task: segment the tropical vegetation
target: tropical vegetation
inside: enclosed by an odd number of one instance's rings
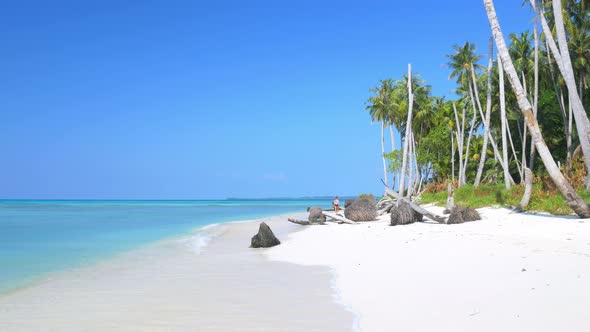
[[[526,168],[532,169],[534,177],[533,201],[542,197],[540,190],[552,190],[554,194],[560,193],[566,211],[573,211],[581,217],[590,217],[590,206],[582,199],[589,197],[584,189],[589,189],[590,151],[590,92],[590,7],[584,0],[526,1],[522,6],[536,14],[530,30],[517,34],[511,34],[505,40],[492,0],[483,0],[492,32],[486,53],[481,53],[474,43],[468,42],[451,46],[446,56],[449,75],[456,83],[455,95],[449,96],[434,96],[426,80],[408,66],[408,74],[398,79],[389,78],[381,80],[372,91],[365,106],[372,120],[380,124],[384,184],[411,198],[421,197],[436,201],[433,197],[446,190],[448,182],[457,188],[467,187],[473,193],[479,186],[501,190],[501,196],[510,193],[521,193]],[[398,132],[401,139],[399,147],[395,144],[394,132]],[[386,136],[390,137],[391,148],[385,147]],[[457,193],[467,190],[458,189]]]

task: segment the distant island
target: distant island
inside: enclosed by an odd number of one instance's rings
[[[239,198],[229,197],[224,200],[235,200],[252,201],[275,200],[331,200],[335,197],[333,196],[308,196],[310,197],[304,196],[306,197],[282,197],[260,198]],[[355,196],[340,196],[338,197],[342,200],[349,199],[354,199],[357,197]]]

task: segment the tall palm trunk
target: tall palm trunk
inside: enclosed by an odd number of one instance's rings
[[[572,145],[573,117],[573,109],[571,100],[570,96],[568,103],[568,127],[567,132],[568,130],[567,143],[567,152],[568,164],[571,163],[572,153]]]
[[[409,168],[407,196],[407,198],[411,198],[412,193],[413,195],[414,177],[414,169],[413,165],[414,161],[413,155],[414,157],[414,137],[411,131],[410,130],[410,135],[409,140],[410,140],[408,157],[409,161]]]
[[[469,160],[470,146],[471,141],[476,125],[477,117],[477,113],[475,107],[473,107],[473,115],[471,123],[470,128],[469,134],[467,142],[465,155],[463,168],[462,179],[462,183],[465,184],[467,183],[466,179],[466,175],[467,165]],[[473,93],[474,92],[470,91],[472,101],[473,99],[474,101]]]
[[[489,126],[490,124],[491,114],[492,82],[492,71],[493,63],[492,59],[493,55],[493,39],[494,38],[490,37],[489,44],[489,56],[487,72],[487,82],[486,105],[486,112],[484,120],[484,135],[483,142],[482,151],[480,155],[479,165],[474,184],[475,188],[479,185],[483,171],[487,155],[488,136],[490,135],[490,130]],[[472,76],[473,77],[475,76],[473,68],[473,65],[471,66]],[[474,86],[475,84],[475,78],[473,78],[474,82]],[[477,92],[477,86],[476,87]]]
[[[404,192],[407,157],[408,152],[409,136],[411,132],[412,118],[413,104],[412,81],[411,64],[408,64],[408,93],[409,103],[407,119],[406,124],[406,129],[404,143],[403,148],[402,165],[400,183],[399,194],[403,196]]]
[[[457,145],[459,157],[458,183],[458,187],[463,185],[462,181],[463,159],[463,153],[464,133],[465,111],[463,111],[463,116],[462,120],[464,125],[459,125],[459,119],[457,110],[455,102],[453,102],[453,108],[456,121],[456,125],[457,129],[456,135]]]
[[[519,174],[520,179],[521,178],[525,177],[524,176],[522,172],[522,168],[520,167],[520,163],[518,159],[510,129],[509,123],[510,122],[506,121],[506,131],[510,145],[513,156],[513,158],[515,162],[517,167],[516,168]],[[520,132],[520,122],[517,118],[516,120],[517,124],[517,129],[519,129],[519,134]],[[516,184],[513,181],[512,184]]]
[[[493,0],[483,0],[491,28],[497,45],[498,53],[505,65],[505,70],[516,96],[519,107],[524,116],[526,122],[540,157],[554,183],[561,193],[570,208],[579,216],[585,218],[590,218],[590,207],[576,192],[571,185],[563,175],[554,160],[543,138],[537,122],[532,113],[532,106],[524,94],[524,91],[508,52],[508,49],[501,31],[495,10]]]
[[[453,131],[451,128],[451,135],[450,133],[451,139],[451,163],[452,167],[451,178],[452,183],[454,181],[455,169],[455,146],[453,136]]]
[[[552,0],[556,34],[559,47],[556,43],[543,13],[536,3],[536,0],[530,0],[531,4],[536,11],[541,20],[541,25],[551,52],[555,59],[559,70],[567,86],[569,99],[572,104],[573,112],[580,143],[585,160],[590,161],[590,123],[577,90],[572,67],[563,21],[561,0]],[[590,162],[585,162],[587,172],[586,183],[586,189],[590,188]]]
[[[562,89],[559,87],[551,59],[551,52],[546,52],[549,70],[551,78],[555,93],[558,98],[558,103],[562,117],[564,126],[564,130],[566,137],[567,163],[569,164],[571,157],[571,148],[572,134],[569,126],[568,125],[568,119],[571,118],[571,113],[569,117],[567,112],[566,114],[563,93]],[[546,49],[549,50],[549,46],[546,38]]]
[[[382,122],[381,131],[381,140],[382,154],[383,168],[385,188],[389,187],[388,186],[387,168],[387,164],[385,154],[385,137],[384,133],[385,127],[386,126],[385,121]]]
[[[521,184],[525,184],[525,180],[522,175],[524,174],[524,170],[526,167],[526,156],[527,134],[527,127],[526,120],[524,124],[523,122],[523,127],[521,144],[522,148],[521,157]],[[523,84],[524,94],[527,99],[528,97],[526,79],[524,72],[521,72],[521,75]]]
[[[391,152],[393,153],[395,150],[395,138],[394,134],[393,125],[391,124],[389,125],[389,129],[391,144]],[[393,173],[392,176],[391,188],[394,188],[395,186],[395,176]]]
[[[500,108],[501,122],[502,148],[502,152],[505,165],[504,170],[504,180],[506,189],[511,189],[511,182],[509,181],[510,175],[508,166],[509,164],[508,154],[507,139],[507,123],[505,103],[505,99],[504,78],[503,72],[504,72],[501,58],[497,56],[499,79]]]
[[[533,114],[535,118],[537,118],[538,108],[538,84],[539,86],[538,57],[539,52],[538,31],[536,23],[533,28],[534,40],[534,85]],[[535,146],[533,141],[531,139],[530,155],[529,164],[531,172],[534,168],[535,156]]]

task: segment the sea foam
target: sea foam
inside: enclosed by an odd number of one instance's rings
[[[190,250],[196,254],[200,254],[204,249],[210,243],[212,239],[219,236],[225,232],[227,226],[218,223],[212,224],[201,227],[194,231],[194,233],[185,241]]]

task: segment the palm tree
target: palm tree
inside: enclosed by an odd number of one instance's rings
[[[447,65],[451,70],[450,78],[455,78],[461,87],[466,87],[470,84],[471,70],[472,64],[476,70],[482,70],[484,67],[476,63],[483,56],[475,53],[475,44],[467,42],[463,46],[453,45],[454,54],[447,54],[446,57],[450,59]]]
[[[487,154],[488,139],[491,135],[490,128],[491,113],[492,103],[492,80],[493,58],[493,39],[494,38],[490,37],[489,44],[487,78],[486,106],[486,112],[484,120],[484,133],[482,149],[480,156],[479,164],[474,184],[476,187],[479,185],[483,171]],[[475,82],[475,72],[472,65],[471,75]],[[477,94],[477,86],[475,86],[475,90]],[[504,169],[508,169],[505,166]]]
[[[578,92],[582,100],[583,98],[583,92],[588,86],[588,76],[590,72],[590,33],[589,24],[585,23],[579,26],[574,25],[570,22],[568,25],[568,32],[570,37],[568,45],[572,55],[572,63],[574,70],[577,74],[578,82]]]
[[[544,141],[537,121],[532,112],[532,107],[525,95],[523,87],[519,80],[518,75],[510,57],[498,20],[493,2],[493,0],[483,0],[484,4],[498,50],[498,54],[505,66],[505,71],[507,75],[517,99],[519,107],[524,116],[526,122],[540,157],[544,164],[550,176],[569,206],[579,216],[585,218],[590,218],[590,207],[576,192],[571,185],[563,175],[557,165]],[[557,2],[560,0],[553,0]]]
[[[390,116],[390,121],[395,125],[399,132],[402,139],[402,148],[409,144],[405,153],[409,153],[412,142],[407,137],[413,137],[417,146],[432,125],[432,114],[431,99],[430,95],[431,91],[431,86],[426,84],[419,74],[412,74],[411,78],[407,75],[403,75],[402,79],[396,81],[393,87],[389,112]],[[405,171],[408,167],[402,167],[399,184],[405,188],[406,186]],[[412,114],[409,123],[409,131],[408,128],[408,117],[410,106],[410,100],[412,105]],[[402,166],[404,165],[402,153]],[[413,161],[418,160],[413,157]],[[407,163],[407,154],[406,156],[406,165]]]
[[[478,127],[473,128],[477,123],[477,107],[479,107],[480,115],[484,120],[484,133],[489,133],[485,119],[479,103],[479,99],[476,95],[477,85],[476,70],[481,70],[485,68],[477,63],[483,56],[475,53],[475,44],[467,42],[463,46],[453,45],[454,53],[446,55],[449,60],[447,64],[451,70],[450,78],[456,78],[460,90],[465,91],[470,99],[473,112],[473,117],[471,124],[470,134],[468,138],[467,147],[468,147],[473,133]],[[460,164],[460,170],[462,170],[459,175],[459,185],[466,184],[465,172],[468,158],[465,158],[463,167]]]
[[[519,35],[513,33],[509,35],[510,40],[509,53],[513,61],[515,69],[520,76],[524,76],[528,79],[530,75],[534,69],[533,50],[530,33],[529,31],[525,31]]]
[[[384,131],[387,124],[391,122],[389,117],[391,105],[391,97],[393,89],[393,82],[390,78],[385,80],[381,80],[379,87],[370,90],[375,94],[368,99],[366,109],[369,111],[372,121],[381,122],[381,137],[382,157],[384,173],[384,178],[385,186],[388,187],[387,164],[385,154]]]
[[[408,93],[408,111],[407,115],[405,136],[403,148],[402,160],[402,164],[399,189],[399,194],[403,196],[404,195],[405,177],[406,165],[408,154],[409,139],[411,136],[412,120],[412,116],[414,97],[412,90],[412,77],[411,64],[408,64],[408,81],[407,85]],[[409,182],[411,183],[411,178]],[[410,191],[407,192],[410,193]]]
[[[580,144],[585,160],[590,160],[590,121],[586,113],[577,89],[567,43],[567,39],[563,21],[561,0],[552,0],[553,10],[553,18],[555,22],[555,27],[557,39],[559,47],[555,41],[541,7],[537,5],[536,0],[530,0],[531,5],[535,10],[540,19],[544,34],[548,45],[567,87],[569,98],[578,133]],[[586,177],[586,188],[590,188],[590,162],[585,162],[588,176]]]
[[[531,82],[530,75],[534,70],[533,49],[531,45],[530,31],[526,31],[518,35],[513,33],[509,35],[511,42],[509,49],[509,53],[513,61],[515,69],[520,76],[524,85],[525,95],[529,99],[529,93],[526,82]],[[521,140],[522,144],[521,163],[522,167],[521,172],[522,174],[526,165],[527,126],[523,122],[523,126]],[[524,179],[520,180],[524,183]]]

